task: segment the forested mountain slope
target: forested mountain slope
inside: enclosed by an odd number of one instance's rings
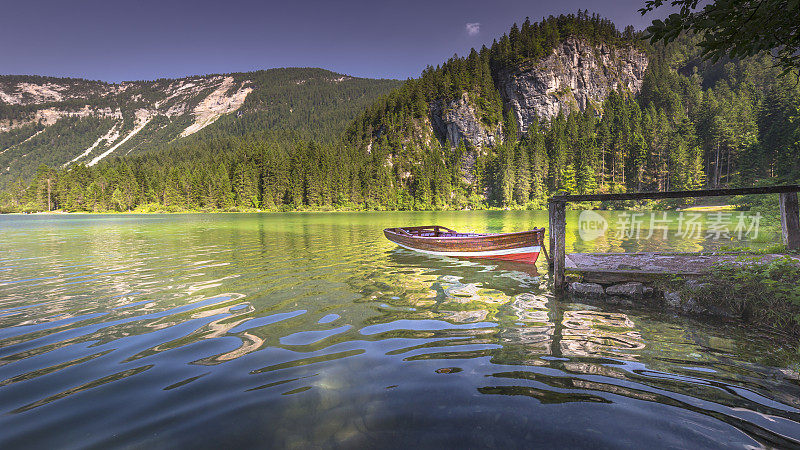
[[[384,188],[399,193],[396,202],[404,207],[542,207],[547,196],[559,190],[574,193],[688,189],[797,181],[800,177],[800,94],[796,71],[783,78],[769,55],[710,63],[702,61],[695,37],[684,36],[667,47],[646,45],[630,27],[620,33],[611,22],[583,12],[514,27],[491,46],[426,70],[419,79],[410,82],[370,108],[347,130],[348,143],[381,155],[392,172],[383,177],[393,181]]]
[[[543,207],[547,197],[558,190],[573,193],[666,190],[788,182],[800,180],[800,89],[795,72],[783,77],[769,56],[709,63],[702,60],[694,36],[683,36],[668,46],[648,46],[630,26],[621,32],[610,21],[584,12],[515,25],[492,45],[426,69],[419,78],[408,81],[354,114],[341,138],[332,140],[309,133],[287,135],[277,130],[283,123],[291,131],[297,123],[291,107],[273,126],[271,114],[253,115],[254,125],[235,117],[256,99],[254,88],[236,114],[228,114],[203,130],[154,151],[104,159],[94,166],[40,167],[32,184],[14,182],[0,200],[0,207],[13,212],[60,208],[71,211],[353,208],[357,209],[528,208]],[[316,111],[300,119],[312,121],[326,113]],[[234,77],[235,89],[247,89],[242,79]],[[270,123],[269,130],[251,131],[263,123]]]
[[[354,116],[377,98],[400,85],[399,81],[355,78],[320,69],[294,68],[149,81],[126,82],[115,84],[77,79],[30,76],[0,76],[0,187],[19,177],[27,180],[41,164],[56,168],[78,162],[91,167],[109,157],[135,154],[150,150],[162,150],[189,136],[202,135],[239,135],[265,131],[290,138],[312,138],[327,141],[334,139]]]

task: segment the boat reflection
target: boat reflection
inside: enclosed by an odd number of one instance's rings
[[[627,439],[604,441],[611,447],[646,444],[656,426],[677,448],[701,434],[721,436],[718,440],[785,447],[797,444],[800,415],[800,380],[795,349],[764,333],[720,327],[634,307],[583,304],[554,296],[547,287],[545,266],[506,261],[433,257],[397,248],[376,233],[399,215],[327,215],[310,214],[181,217],[62,230],[65,241],[57,246],[35,231],[16,238],[19,257],[4,263],[0,292],[0,426],[17,444],[46,448],[71,436],[97,436],[84,446],[148,446],[142,436],[159,436],[186,447],[215,441],[219,429],[242,429],[241,435],[287,447],[400,445],[397,435],[409,436],[408,447],[430,438],[428,431],[454,430],[488,446],[530,446],[524,437],[531,429],[548,430],[567,447],[577,431]],[[489,212],[458,223],[460,228],[522,229],[546,219],[529,212]],[[96,423],[128,434],[103,435]],[[412,216],[422,224],[434,221],[426,214]],[[30,426],[32,413],[47,430]],[[162,424],[179,424],[170,436]],[[644,430],[641,436],[629,438],[631,430]]]

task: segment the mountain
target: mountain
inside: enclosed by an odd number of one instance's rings
[[[380,175],[382,189],[391,193],[390,207],[421,209],[438,208],[543,207],[548,196],[559,191],[575,193],[694,189],[798,181],[800,177],[800,89],[796,72],[783,77],[769,55],[709,62],[702,59],[697,36],[684,35],[668,46],[650,46],[630,27],[620,32],[611,21],[581,11],[576,15],[551,16],[538,23],[515,25],[489,48],[474,49],[465,57],[456,56],[437,67],[428,67],[421,75],[368,108],[346,131],[347,143],[379,157],[391,173]]]
[[[414,196],[413,207],[442,207],[456,203],[462,207],[503,206],[540,206],[547,193],[562,187],[559,179],[563,178],[561,162],[575,160],[574,152],[565,141],[578,139],[581,134],[593,133],[595,124],[603,116],[610,97],[615,104],[633,98],[641,91],[653,52],[630,27],[620,32],[612,22],[597,15],[580,12],[576,15],[552,16],[536,24],[527,19],[521,26],[515,25],[489,48],[474,49],[465,57],[455,56],[440,66],[427,68],[419,79],[413,80],[366,110],[348,129],[346,136],[350,145],[385,153],[403,188]],[[524,175],[517,178],[514,163],[525,166],[518,170]],[[545,130],[560,133],[545,140]],[[567,173],[566,178],[575,178],[575,173]],[[594,178],[590,173],[584,173],[583,178]]]
[[[570,37],[556,47],[549,56],[536,61],[527,61],[512,68],[505,68],[492,74],[505,109],[513,115],[519,130],[524,133],[534,121],[550,121],[560,113],[565,114],[575,111],[585,111],[590,105],[600,111],[603,102],[613,90],[622,90],[634,94],[640,91],[648,59],[643,52],[631,47],[602,44],[596,46],[581,38]],[[493,123],[484,124],[477,114],[476,103],[484,99],[470,99],[470,92],[464,91],[458,99],[446,101],[435,99],[431,106],[432,131],[439,139],[456,148],[462,141],[469,147],[495,146],[504,140],[502,121],[496,119]],[[496,117],[501,117],[498,110]]]
[[[193,81],[166,81],[138,96],[132,87],[118,93],[132,105],[153,105],[121,108],[124,123],[117,125],[122,140],[145,122],[144,127],[112,152],[124,158],[105,157],[93,165],[63,164],[80,155],[112,129],[117,104],[97,102],[110,116],[85,118],[63,117],[47,128],[35,122],[36,111],[47,110],[54,94],[43,88],[15,89],[15,99],[42,98],[38,104],[5,106],[16,127],[2,136],[13,136],[4,147],[34,175],[30,183],[16,178],[0,196],[0,210],[134,211],[223,210],[541,208],[554,192],[582,193],[748,186],[800,181],[800,89],[795,72],[784,77],[769,55],[705,62],[695,36],[681,36],[669,46],[647,44],[631,26],[621,31],[610,21],[584,11],[515,25],[493,44],[450,59],[405,82],[336,79],[340,76],[324,72],[312,82],[285,71],[281,82],[262,83],[237,74],[224,90],[225,75],[203,86],[184,87]],[[85,137],[54,163],[24,165],[28,148],[36,147],[40,160],[66,145],[31,145],[43,135]],[[193,134],[187,133],[214,119],[216,111],[202,117],[198,108],[215,91],[220,100],[205,103],[231,111]],[[121,90],[76,80],[74,90],[97,96]],[[76,161],[91,164],[104,150],[93,149]],[[197,87],[201,93],[185,97],[173,94]],[[350,94],[340,90],[355,83]],[[62,93],[62,102],[76,102]],[[76,111],[87,103],[77,99]],[[170,109],[184,113],[169,117]]]
[[[399,81],[356,78],[320,69],[295,68],[158,80],[126,82],[115,84],[80,79],[31,76],[0,76],[0,187],[18,177],[28,179],[42,163],[54,168],[76,163],[92,166],[110,157],[132,155],[146,151],[162,149],[201,132],[214,134],[241,135],[257,131],[284,133],[288,136],[329,140],[334,139],[354,116],[379,97],[400,85]]]

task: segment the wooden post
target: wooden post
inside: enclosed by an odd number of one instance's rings
[[[562,201],[551,201],[548,206],[549,212],[550,236],[551,252],[553,263],[553,272],[554,288],[558,291],[563,290],[565,279],[565,244],[566,222],[566,203]]]
[[[547,264],[552,272],[554,266],[554,262],[555,238],[554,202],[548,203],[549,221],[547,231],[549,243],[549,252],[551,257]]]
[[[798,206],[798,199],[796,191],[789,193],[779,193],[779,200],[783,242],[789,250],[800,250],[800,212]]]

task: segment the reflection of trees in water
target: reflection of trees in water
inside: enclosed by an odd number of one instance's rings
[[[524,293],[516,296],[508,306],[508,317],[500,322],[509,324],[502,327],[499,333],[499,338],[504,348],[498,350],[492,361],[504,364],[519,364],[544,365],[545,361],[540,357],[552,355],[552,348],[554,335],[556,328],[551,317],[550,298],[542,294]]]
[[[348,279],[347,283],[364,296],[361,301],[389,305],[381,309],[381,315],[372,318],[368,323],[382,323],[403,318],[437,318],[456,323],[466,323],[493,320],[501,305],[510,303],[514,296],[534,287],[538,288],[541,280],[534,265],[488,260],[460,260],[452,258],[426,256],[406,250],[393,250],[387,254],[391,266],[379,267],[363,275],[357,275]]]
[[[522,364],[543,365],[548,364],[541,356],[561,358],[594,356],[599,357],[609,356],[621,359],[635,359],[634,352],[643,348],[644,344],[631,319],[623,313],[585,310],[566,310],[546,291],[534,266],[526,264],[430,257],[403,250],[390,252],[389,257],[400,270],[373,273],[369,276],[350,280],[369,301],[384,302],[389,307],[381,315],[372,317],[368,323],[384,323],[402,318],[439,318],[454,323],[495,322],[499,324],[495,338],[502,348],[490,352],[496,361],[508,364]]]
[[[235,367],[247,367],[246,381],[233,387],[253,388],[268,396],[268,388],[309,399],[321,391],[330,402],[327,409],[317,404],[297,409],[295,418],[301,418],[313,408],[327,412],[336,405],[351,405],[364,375],[379,357],[388,367],[408,369],[411,362],[435,361],[433,369],[485,394],[530,396],[544,403],[585,402],[613,402],[618,395],[709,414],[743,429],[754,425],[713,410],[729,406],[737,411],[797,420],[796,416],[770,404],[768,398],[798,407],[798,385],[787,383],[779,371],[743,362],[757,360],[764,341],[725,338],[722,330],[686,331],[698,328],[668,319],[647,320],[633,313],[598,311],[583,305],[565,304],[550,296],[534,266],[519,263],[427,257],[364,239],[364,227],[306,224],[276,233],[261,226],[256,239],[246,231],[214,230],[179,244],[177,240],[161,249],[169,258],[151,252],[143,267],[101,281],[109,291],[146,291],[143,295],[114,298],[91,296],[54,283],[19,292],[24,296],[38,289],[49,302],[28,312],[0,317],[0,326],[27,325],[50,326],[0,340],[0,348],[42,339],[43,344],[2,357],[0,365],[82,343],[92,351],[73,356],[0,382],[5,386],[82,365],[92,371],[105,355],[127,366],[68,385],[61,379],[49,397],[32,400],[25,408],[33,408],[138,373],[164,361],[193,355],[182,362],[210,366],[226,363],[265,348],[270,350]],[[322,332],[320,340],[281,340],[305,332]],[[203,377],[194,370],[185,379],[165,387],[173,389]],[[193,353],[189,345],[211,340],[217,343],[199,347],[213,355]],[[408,318],[421,329],[385,326]],[[318,324],[319,318],[332,311],[341,316],[332,323]],[[372,350],[391,340],[399,344],[376,356]],[[76,332],[61,338],[55,335],[68,329]],[[379,332],[361,334],[370,325]],[[475,371],[458,370],[473,363]],[[693,402],[682,401],[681,396],[694,396]],[[201,367],[205,375],[216,369]],[[387,406],[376,400],[375,409]],[[370,358],[358,357],[370,351]],[[607,243],[622,246],[629,242]]]
[[[636,360],[636,351],[643,349],[645,345],[633,322],[626,314],[585,310],[565,310],[565,306],[545,294],[524,293],[517,296],[509,306],[514,322],[502,328],[500,332],[500,341],[503,347],[493,361],[504,364],[522,364],[538,366],[548,365],[561,367],[576,358],[598,358],[598,364],[602,364],[604,356],[622,360]],[[574,367],[590,373],[600,370],[588,362]]]
[[[766,445],[795,446],[799,443],[770,430],[776,421],[800,422],[800,413],[771,403],[769,398],[796,408],[800,402],[800,386],[787,384],[777,370],[744,363],[739,359],[728,358],[723,351],[732,351],[735,346],[731,340],[702,333],[695,338],[683,328],[664,322],[635,321],[628,314],[569,308],[582,305],[564,305],[554,300],[544,306],[545,297],[531,302],[519,299],[511,305],[518,322],[500,332],[502,347],[491,358],[494,364],[525,366],[529,369],[492,373],[491,377],[504,380],[500,385],[489,384],[476,388],[483,394],[529,396],[542,403],[591,402],[614,402],[610,394],[673,406],[712,417],[738,428]],[[710,343],[718,347],[709,357],[718,362],[706,366],[700,361],[686,358],[706,359]],[[551,322],[541,323],[545,309]],[[689,402],[683,400],[687,395],[695,399]],[[508,380],[518,380],[509,386]]]
[[[350,305],[348,315],[341,321],[357,324],[354,330],[313,345],[285,346],[280,343],[279,338],[297,331],[318,328],[316,314],[233,332],[239,326],[275,311],[296,309],[299,303],[316,309],[338,305],[327,298],[322,306],[315,301],[325,292],[321,281],[318,295],[314,293],[315,288],[279,276],[267,286],[264,294],[250,297],[247,307],[232,310],[243,302],[243,294],[202,295],[231,285],[241,275],[228,272],[233,268],[247,273],[248,255],[266,246],[274,246],[275,239],[291,241],[289,247],[302,250],[289,253],[269,268],[271,273],[278,272],[289,262],[307,264],[311,279],[333,273],[353,255],[346,253],[341,259],[331,260],[329,252],[320,251],[321,242],[305,229],[298,233],[285,233],[278,237],[261,232],[261,245],[252,246],[247,234],[235,233],[229,237],[239,252],[215,245],[192,242],[193,254],[184,255],[173,241],[165,253],[171,253],[176,266],[158,270],[159,255],[151,254],[147,273],[135,271],[127,275],[118,275],[106,287],[131,289],[137,283],[127,282],[128,277],[141,284],[158,281],[152,293],[112,299],[71,294],[59,285],[44,286],[47,297],[61,298],[33,309],[20,320],[21,314],[0,319],[14,326],[54,324],[49,327],[5,339],[2,344],[9,346],[47,337],[66,330],[85,329],[83,334],[3,357],[6,363],[81,343],[92,342],[98,346],[120,339],[139,336],[197,322],[197,327],[177,338],[161,342],[127,357],[125,361],[132,361],[189,345],[201,340],[237,336],[242,342],[234,350],[200,359],[195,363],[212,364],[224,362],[268,346],[285,347],[297,352],[314,351],[339,342],[363,338],[356,333],[360,326],[397,320],[437,318],[454,323],[467,323],[493,320],[500,306],[511,301],[511,294],[520,291],[522,284],[539,282],[534,268],[509,266],[504,270],[493,262],[481,263],[468,262],[463,266],[447,261],[431,265],[427,257],[417,268],[397,260],[394,265],[368,264],[348,268],[362,273],[354,275],[346,283],[361,295],[354,309],[352,300],[341,299],[340,306]],[[331,233],[342,248],[349,248],[362,235],[352,226],[348,233]],[[292,298],[262,300],[268,291],[282,289],[293,289]],[[209,236],[228,235],[228,231],[210,229]],[[213,259],[225,254],[233,263]],[[393,252],[390,256],[406,257]]]
[[[626,314],[595,311],[578,310],[576,311],[564,311],[562,322],[563,328],[560,344],[561,356],[565,357],[576,356],[609,356],[621,359],[636,359],[630,351],[641,350],[645,345],[634,324]]]
[[[719,402],[740,407],[753,406],[748,399],[743,404],[740,388],[745,388],[754,395],[776,400],[784,404],[800,409],[800,377],[797,371],[785,367],[797,366],[798,357],[795,346],[787,342],[784,336],[770,334],[765,331],[746,329],[737,324],[691,322],[691,326],[685,327],[661,320],[659,315],[654,319],[638,321],[642,336],[651,345],[637,354],[644,367],[629,376],[633,378],[640,377],[643,383],[652,378],[668,385],[669,389],[678,391],[689,390],[702,397],[716,398]]]

